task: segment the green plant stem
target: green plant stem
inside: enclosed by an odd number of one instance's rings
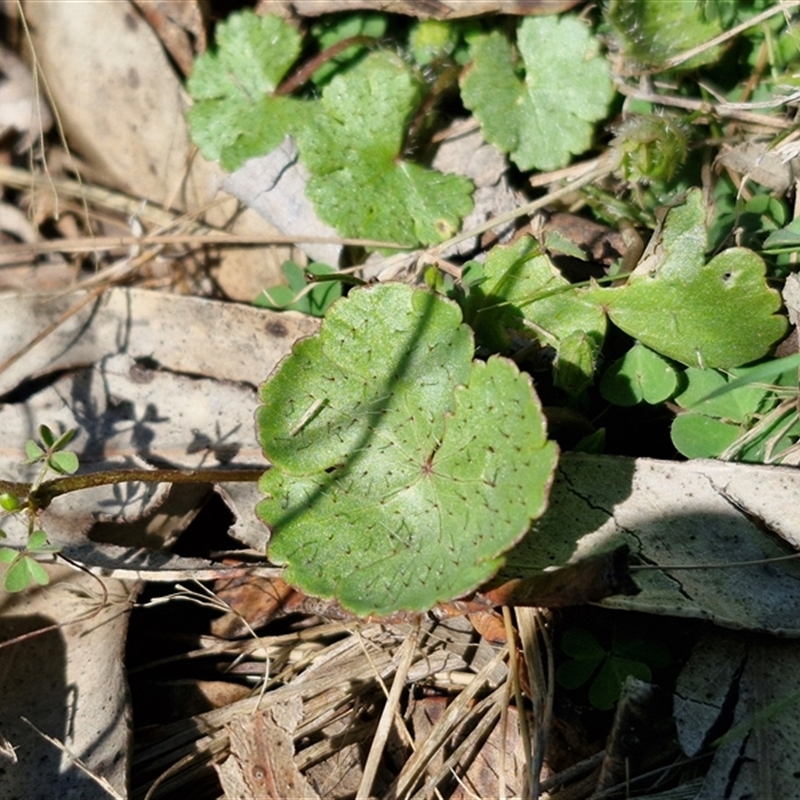
[[[46,509],[55,497],[71,492],[105,485],[132,482],[155,483],[184,483],[205,484],[227,482],[255,482],[264,474],[264,469],[243,469],[239,468],[191,470],[183,469],[153,469],[131,468],[68,476],[51,479],[34,488],[32,484],[0,480],[0,491],[12,493],[20,497],[27,497],[30,507],[34,511]]]

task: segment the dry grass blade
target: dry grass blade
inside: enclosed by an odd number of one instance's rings
[[[536,798],[540,793],[539,779],[547,746],[547,733],[551,728],[554,694],[554,662],[553,649],[547,631],[543,625],[541,612],[535,608],[522,607],[515,610],[533,708],[533,717],[534,731],[531,740],[533,750],[529,776],[531,783],[530,796]],[[547,671],[543,666],[543,659],[547,664]],[[540,650],[543,643],[544,653]]]
[[[470,702],[485,685],[495,667],[501,663],[508,656],[508,648],[504,647],[478,672],[473,680],[459,695],[447,709],[424,743],[409,759],[385,796],[385,800],[409,796],[427,768],[431,760],[444,745],[447,739],[467,715]]]
[[[418,644],[419,624],[412,631],[410,636],[403,642],[397,671],[394,677],[392,687],[381,715],[367,759],[359,788],[356,796],[358,800],[366,800],[370,795],[390,732],[393,723],[398,712],[401,696],[412,661],[416,653]]]
[[[437,786],[450,776],[456,775],[456,767],[462,767],[468,760],[475,753],[501,717],[503,710],[507,703],[507,685],[501,685],[485,698],[477,703],[464,721],[468,723],[471,718],[479,720],[474,728],[443,763],[439,769],[431,774],[421,789],[412,796],[413,800],[421,800],[432,797]]]

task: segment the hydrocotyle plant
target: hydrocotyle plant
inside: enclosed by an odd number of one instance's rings
[[[263,450],[273,465],[259,483],[265,497],[256,511],[272,530],[269,560],[286,566],[286,580],[312,595],[337,598],[343,606],[361,615],[385,615],[398,610],[422,610],[475,589],[496,574],[506,553],[544,511],[557,457],[557,446],[547,440],[544,417],[530,380],[511,362],[497,355],[484,362],[473,360],[474,340],[455,302],[397,283],[356,289],[331,307],[318,336],[299,342],[262,388],[257,424]]]

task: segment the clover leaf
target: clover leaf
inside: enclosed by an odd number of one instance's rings
[[[678,385],[678,375],[674,367],[665,359],[642,344],[637,342],[626,354],[612,364],[601,379],[599,388],[604,398],[617,405],[624,406],[632,406],[644,401],[654,405],[663,402],[672,396]]]
[[[193,140],[207,159],[220,161],[224,169],[233,171],[249,158],[262,155],[276,148],[291,129],[301,119],[305,103],[292,98],[270,96],[300,53],[301,37],[289,24],[274,16],[257,17],[251,10],[232,15],[218,26],[216,33],[216,50],[207,52],[196,60],[186,87],[195,102],[188,115]]]
[[[671,438],[676,448],[684,455],[691,458],[717,457],[737,440],[758,417],[762,416],[777,404],[776,395],[762,384],[755,383],[733,386],[734,381],[758,373],[764,365],[732,371],[730,376],[714,370],[689,368],[684,372],[685,389],[675,397],[675,403],[689,411],[676,416],[671,427]],[[742,460],[763,460],[763,455],[757,459],[746,459],[742,453]],[[726,392],[718,393],[723,387],[732,387]]]
[[[662,668],[670,662],[670,653],[663,643],[653,640],[640,639],[630,634],[615,632],[610,649],[606,650],[592,633],[585,629],[576,627],[565,631],[561,643],[561,651],[572,658],[560,665],[556,672],[556,679],[561,686],[567,689],[576,689],[594,678],[590,686],[588,698],[592,706],[600,710],[610,710],[619,699],[622,687],[627,677],[631,676],[648,682],[652,677],[652,667]]]
[[[597,42],[584,24],[573,16],[526,17],[518,28],[517,49],[524,63],[524,81],[518,77],[512,45],[498,31],[476,39],[471,48],[473,64],[462,80],[462,100],[480,122],[485,138],[510,155],[520,169],[552,170],[565,166],[572,156],[590,148],[595,122],[604,118],[614,92],[607,63],[599,54]]]
[[[684,203],[668,210],[661,229],[655,232],[644,256],[623,287],[595,288],[592,293],[618,327],[652,349],[689,366],[727,368],[739,366],[762,357],[786,331],[786,319],[778,313],[781,305],[780,294],[766,285],[764,262],[753,252],[744,248],[730,248],[706,263],[705,250],[707,243],[704,208],[699,188],[688,192]]]
[[[256,511],[273,531],[268,553],[273,562],[287,565],[286,579],[312,595],[335,598],[357,614],[387,614],[401,609],[421,610],[473,590],[493,576],[503,563],[503,554],[526,533],[532,520],[544,512],[557,456],[556,445],[547,441],[544,418],[530,382],[511,362],[497,356],[484,363],[473,361],[473,339],[454,302],[398,283],[356,289],[332,306],[318,335],[298,343],[262,388],[257,420],[260,442],[273,467],[261,478],[260,489],[266,496]]]
[[[345,236],[360,237],[409,244],[433,244],[447,239],[458,230],[462,217],[471,211],[473,185],[464,177],[439,173],[404,160],[402,154],[405,126],[420,97],[419,87],[409,69],[399,57],[386,52],[375,52],[347,72],[333,78],[314,107],[312,117],[296,134],[302,161],[311,173],[306,192],[322,218]]]

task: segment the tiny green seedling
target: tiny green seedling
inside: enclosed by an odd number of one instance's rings
[[[12,492],[4,492],[0,497],[0,507],[7,513],[28,512],[29,534],[26,548],[22,551],[7,547],[0,548],[0,563],[7,565],[3,577],[3,587],[10,592],[19,592],[34,584],[45,585],[50,581],[48,575],[37,559],[55,554],[60,549],[49,544],[47,534],[42,529],[35,529],[35,509]],[[65,449],[76,433],[73,429],[57,435],[48,425],[40,425],[39,430],[39,441],[29,440],[25,444],[26,464],[41,464],[39,473],[31,485],[31,492],[38,488],[50,471],[60,475],[70,475],[75,473],[79,466],[78,457],[72,452]],[[7,535],[0,529],[0,540]]]
[[[25,450],[27,457],[26,464],[42,463],[42,468],[39,478],[39,483],[49,469],[60,475],[74,474],[79,466],[78,457],[73,453],[64,449],[74,437],[76,430],[68,430],[58,436],[46,425],[41,425],[39,429],[40,441],[30,440],[26,441]]]

